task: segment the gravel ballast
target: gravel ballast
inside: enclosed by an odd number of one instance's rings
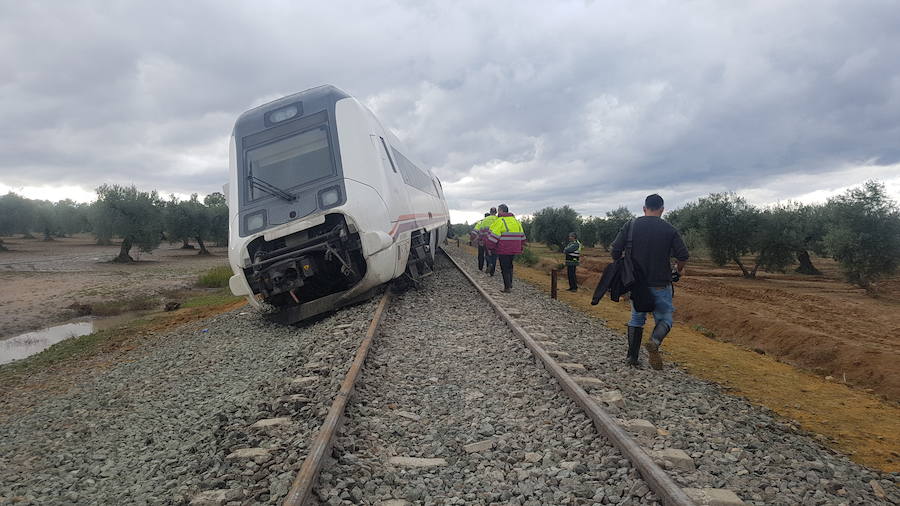
[[[650,422],[663,433],[636,438],[648,449],[674,448],[683,450],[692,458],[696,468],[688,472],[674,467],[667,470],[681,486],[695,488],[721,488],[733,490],[743,501],[751,504],[818,505],[861,504],[899,504],[900,475],[871,470],[820,444],[814,437],[769,410],[727,393],[716,385],[696,378],[666,362],[663,372],[650,369],[645,351],[641,351],[642,369],[629,368],[623,363],[627,344],[624,336],[608,328],[602,321],[578,311],[520,280],[515,280],[512,294],[499,293],[502,283],[498,275],[492,278],[478,271],[472,257],[454,248],[447,248],[467,271],[501,303],[515,306],[535,323],[524,325],[529,331],[544,333],[570,356],[565,361],[583,364],[587,371],[577,373],[602,380],[605,390],[618,390],[622,396],[621,407],[613,404],[606,406],[610,413],[624,420],[642,419]]]
[[[335,441],[336,462],[322,473],[317,498],[327,504],[520,504],[652,504],[655,498],[627,460],[594,431],[591,421],[566,397],[552,377],[536,364],[531,354],[498,319],[488,305],[446,258],[438,257],[436,274],[425,280],[421,288],[397,296],[390,306],[349,409],[342,435]]]
[[[0,504],[172,504],[203,503],[203,498],[217,497],[206,505],[230,501],[235,504],[274,503],[285,495],[307,447],[341,382],[368,324],[377,301],[371,301],[298,328],[271,323],[252,309],[238,310],[183,327],[131,352],[123,361],[64,394],[33,400],[31,410],[0,423]]]

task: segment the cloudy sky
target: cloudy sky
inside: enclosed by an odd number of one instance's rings
[[[638,211],[643,195],[659,191],[671,207],[714,191],[739,191],[760,205],[787,199],[817,200],[874,177],[884,181],[895,199],[900,199],[900,6],[896,1],[554,1],[252,1],[58,1],[0,2],[0,191],[14,190],[36,198],[90,200],[93,188],[105,181],[182,194],[218,191],[227,178],[227,140],[238,113],[266,101],[324,83],[335,84],[362,100],[442,179],[456,220],[477,216],[487,205],[507,201],[514,212],[527,213],[548,205],[569,204],[584,214],[598,215],[623,203]]]

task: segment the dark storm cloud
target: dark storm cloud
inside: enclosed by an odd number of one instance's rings
[[[476,209],[501,199],[524,212],[565,202],[594,215],[622,203],[635,208],[642,194],[659,190],[674,204],[715,190],[752,190],[770,201],[857,183],[848,167],[867,165],[866,176],[900,178],[900,30],[894,21],[900,10],[893,2],[628,2],[372,2],[307,4],[296,2],[75,2],[3,3],[0,10],[0,185],[78,184],[89,189],[103,182],[119,182],[183,193],[217,191],[226,178],[227,140],[234,118],[247,107],[322,83],[334,83],[362,99],[444,180],[452,209]],[[786,183],[814,173],[807,189]]]

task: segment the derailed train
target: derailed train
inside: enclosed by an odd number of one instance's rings
[[[445,240],[449,227],[449,213],[440,180],[414,159],[400,141],[360,102],[334,86],[322,86],[281,98],[243,113],[236,121],[230,143],[230,175],[226,191],[229,208],[229,260],[234,273],[229,282],[234,295],[246,295],[253,306],[265,303],[275,307],[279,319],[289,324],[369,297],[375,287],[404,275],[415,280],[431,272],[437,247]]]

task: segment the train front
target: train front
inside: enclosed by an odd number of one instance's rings
[[[335,103],[348,96],[336,88],[325,86],[286,97],[244,113],[236,121],[230,147],[230,175],[228,193],[230,220],[229,259],[235,274],[230,281],[231,292],[247,296],[254,305],[268,304],[276,309],[281,320],[290,323],[330,310],[358,295],[367,270],[359,223],[346,212],[347,182],[344,178],[335,119]]]

